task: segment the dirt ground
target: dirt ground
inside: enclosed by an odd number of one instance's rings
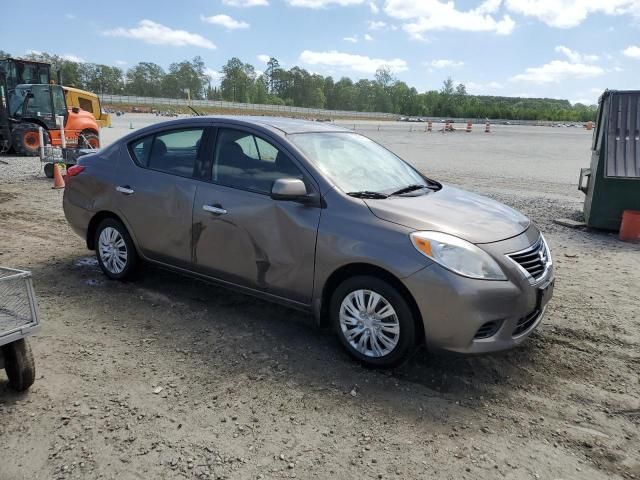
[[[406,365],[391,372],[366,370],[350,360],[330,333],[317,330],[309,316],[162,270],[147,267],[137,282],[121,283],[105,280],[83,242],[68,228],[61,208],[62,190],[53,190],[34,159],[2,157],[0,165],[0,264],[32,270],[44,327],[31,341],[38,370],[36,384],[24,395],[8,390],[5,373],[0,371],[0,480],[35,479],[318,478],[389,479],[640,479],[640,246],[619,242],[613,233],[564,228],[552,222],[557,217],[580,218],[582,196],[575,184],[580,166],[588,166],[590,137],[584,130],[497,126],[492,134],[430,134],[406,131],[410,126],[367,124],[355,126],[392,148],[434,178],[488,195],[523,211],[541,227],[552,248],[557,276],[555,295],[543,325],[522,347],[506,353],[470,358],[419,351]],[[107,141],[154,119],[128,114],[104,133]]]

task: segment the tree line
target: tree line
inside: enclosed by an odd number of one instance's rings
[[[372,112],[383,112],[409,116],[426,116],[468,118],[495,118],[521,120],[583,121],[594,120],[596,107],[592,105],[572,104],[567,100],[473,95],[468,94],[463,84],[457,84],[450,78],[446,79],[439,90],[432,90],[421,93],[395,77],[387,67],[379,68],[373,79],[362,79],[355,81],[345,76],[336,81],[333,77],[311,73],[297,66],[288,69],[282,68],[277,59],[270,59],[264,72],[257,72],[254,66],[234,57],[221,67],[219,85],[214,85],[201,57],[174,63],[166,70],[153,62],[141,62],[127,69],[94,63],[72,61],[53,54],[33,52],[23,58],[51,63],[53,71],[61,71],[63,84],[99,93],[103,93],[157,97],[184,98],[201,99],[222,100],[236,102]]]

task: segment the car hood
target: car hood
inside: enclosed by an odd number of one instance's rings
[[[366,199],[365,203],[376,217],[417,230],[426,230],[443,232],[462,238],[473,243],[487,243],[499,241],[519,235],[529,227],[530,221],[526,216],[503,204],[485,197],[452,187],[444,186],[440,190],[417,196],[395,196],[380,200]]]

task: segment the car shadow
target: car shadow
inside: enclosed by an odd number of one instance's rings
[[[203,321],[221,323],[226,331],[232,330],[235,335],[253,335],[255,331],[268,332],[261,340],[259,336],[252,336],[259,348],[273,348],[271,342],[275,342],[289,360],[288,372],[306,379],[322,371],[324,376],[338,379],[346,386],[359,383],[363,375],[376,380],[385,379],[399,380],[427,388],[438,393],[456,396],[482,395],[491,397],[494,387],[511,384],[518,385],[532,381],[527,372],[527,367],[537,364],[544,353],[539,349],[545,346],[536,341],[537,334],[532,335],[531,341],[512,351],[476,356],[466,356],[441,352],[433,353],[422,347],[418,348],[414,355],[400,367],[390,370],[374,370],[360,365],[345,352],[330,328],[318,328],[311,315],[199,280],[154,267],[146,267],[135,285],[159,301],[182,302],[188,308],[204,308],[218,313],[214,319],[203,317]],[[245,366],[249,372],[254,367],[247,358]],[[386,388],[383,380],[381,388]]]
[[[90,307],[96,300],[110,314],[91,316],[90,321],[94,329],[115,329],[132,341],[141,342],[152,333],[158,347],[167,355],[181,356],[180,361],[194,362],[194,377],[202,376],[204,385],[213,370],[221,378],[246,378],[281,384],[291,383],[308,392],[328,391],[351,395],[365,392],[370,405],[388,406],[401,411],[410,399],[427,398],[435,405],[451,404],[480,405],[488,399],[509,396],[510,392],[537,381],[534,367],[547,356],[548,343],[540,341],[540,335],[536,333],[520,348],[503,353],[472,357],[428,352],[422,347],[403,365],[392,370],[374,370],[363,367],[346,354],[332,331],[317,328],[311,315],[226,289],[217,285],[147,265],[135,281],[126,283],[105,280],[95,263],[69,257],[57,260],[62,267],[41,264],[33,267],[36,289],[45,284],[55,285],[63,270],[66,291],[71,304]],[[18,401],[21,397],[0,384],[0,402]]]

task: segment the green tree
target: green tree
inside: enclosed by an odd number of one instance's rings
[[[255,79],[255,70],[253,66],[249,64],[244,64],[240,59],[233,57],[222,68],[223,77],[221,83],[221,88],[222,98],[228,101],[249,103]]]
[[[125,92],[131,95],[159,97],[162,95],[163,84],[163,80],[166,74],[162,67],[154,63],[148,62],[141,62],[127,70]]]

